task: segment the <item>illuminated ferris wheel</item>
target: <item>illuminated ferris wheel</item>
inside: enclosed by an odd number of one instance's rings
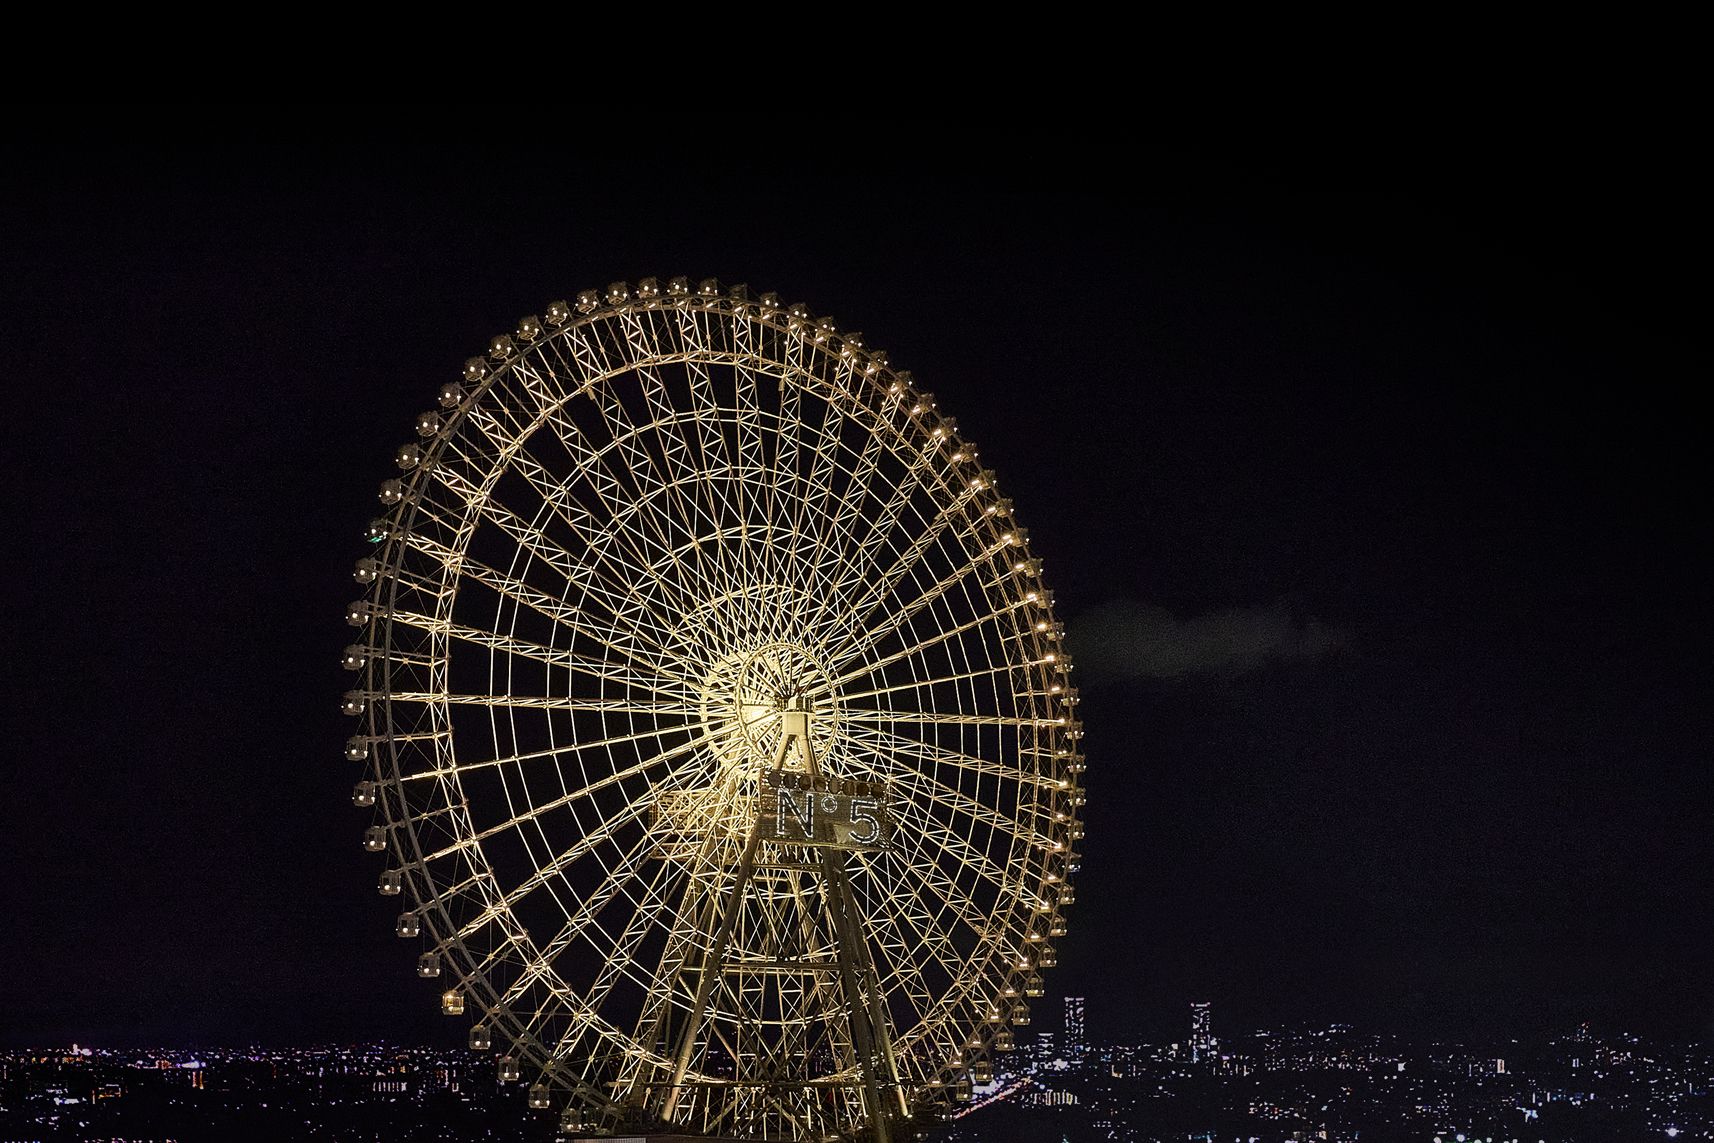
[[[992,475],[933,399],[861,337],[774,296],[681,279],[618,284],[549,306],[468,362],[399,450],[355,578],[368,589],[346,616],[359,633],[343,658],[356,680],[343,709],[361,721],[345,752],[367,769],[353,799],[376,814],[363,844],[386,857],[378,888],[404,905],[395,923],[448,1014],[469,1020],[469,1041],[573,1135],[657,1131],[745,1139],[905,1141],[991,1076],[990,1052],[1008,1050],[1063,934],[1084,801],[1077,696],[1041,566]]]

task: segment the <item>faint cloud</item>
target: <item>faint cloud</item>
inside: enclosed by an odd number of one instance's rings
[[[1348,631],[1309,618],[1300,620],[1281,605],[1228,609],[1180,619],[1164,608],[1131,600],[1112,600],[1085,612],[1071,626],[1068,638],[1079,665],[1094,679],[1174,678],[1200,673],[1241,673],[1257,669],[1267,663],[1305,661],[1320,658],[1349,641]]]

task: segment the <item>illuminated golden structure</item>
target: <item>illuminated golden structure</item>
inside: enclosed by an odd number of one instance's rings
[[[568,1134],[663,1133],[744,1139],[904,1141],[991,1074],[988,1052],[1009,1048],[1063,931],[1084,801],[1077,695],[1041,567],[993,476],[936,401],[855,332],[746,288],[646,279],[551,304],[467,363],[397,452],[355,576],[366,592],[346,610],[356,635],[341,659],[356,681],[341,705],[360,725],[343,752],[365,768],[352,800],[375,815],[363,846],[386,857],[378,885],[406,903],[396,923],[450,1014],[471,1019],[471,1048],[497,1053],[501,1080],[528,1079],[529,1106],[557,1108]]]

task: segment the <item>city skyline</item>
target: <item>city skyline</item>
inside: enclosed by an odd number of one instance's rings
[[[1085,996],[1063,995],[1045,1010],[1056,1014],[1046,1025],[1020,1029],[1016,1044],[1049,1044],[1056,1052],[1067,1052],[1080,1044],[1089,1051],[1126,1046],[1155,1047],[1181,1051],[1187,1063],[1218,1062],[1222,1038],[1214,1033],[1216,1001],[1188,1001],[1173,1013],[1163,1014],[1155,1030],[1146,1032],[1136,1025],[1096,1025],[1096,1032],[1089,1031]],[[6,1051],[47,1056],[82,1053],[126,1056],[156,1052],[193,1058],[197,1052],[290,1052],[300,1050],[328,1050],[366,1044],[424,1051],[471,1052],[476,1060],[491,1051],[491,1038],[478,1043],[468,1036],[414,1040],[385,1036],[289,1043],[256,1039],[122,1042],[42,1041],[5,1045]],[[1229,1040],[1310,1033],[1331,1029],[1417,1042],[1473,1045],[1525,1042],[1508,1027],[1475,1028],[1463,1036],[1426,1035],[1404,1028],[1355,1025],[1330,1016],[1313,1017],[1245,1026],[1227,1032]],[[1626,1025],[1580,1020],[1546,1029],[1529,1038],[1539,1042],[1582,1037],[1637,1039],[1638,1033]],[[1696,1044],[1697,1037],[1658,1042]]]
[[[338,657],[375,484],[441,383],[523,313],[617,279],[693,274],[780,292],[868,331],[955,411],[1032,530],[1077,656],[1089,755],[1086,863],[1042,1011],[1084,997],[1089,1042],[1180,1028],[1186,1003],[1211,998],[1225,1028],[1327,1020],[1429,1037],[1503,1026],[1522,1038],[1587,1021],[1671,1041],[1714,1038],[1706,686],[1706,470],[1692,390],[1708,364],[1694,294],[1677,283],[1708,237],[1667,159],[1619,189],[1569,179],[1553,148],[1448,147],[1428,174],[1401,148],[1364,163],[1317,155],[1161,153],[1142,182],[1018,173],[986,138],[923,165],[885,197],[833,164],[788,178],[752,165],[558,158],[529,180],[448,186],[446,136],[379,137],[286,117],[257,123],[259,143],[164,143],[143,124],[57,139],[13,134],[2,200],[14,225],[0,302],[16,331],[6,360],[22,388],[9,473],[25,536],[6,563],[18,672],[3,907],[21,923],[0,1005],[0,1044],[316,1043],[373,1031],[423,1044],[463,1042],[382,898],[350,794]]]
[[[1631,1143],[1714,1138],[1714,1047],[1664,1044],[1580,1026],[1540,1041],[1427,1042],[1333,1024],[1238,1033],[1216,1058],[1198,1058],[1185,1040],[1164,1044],[1122,1041],[1075,1051],[1054,1032],[1042,1031],[1004,1054],[936,1137],[952,1143],[1055,1137],[1142,1143],[1231,1137],[1269,1143],[1315,1138],[1337,1143],[1537,1139],[1554,1143]],[[296,1139],[307,1131],[398,1140],[496,1139],[545,1141],[554,1137],[554,1114],[535,1105],[533,1091],[501,1070],[491,1055],[455,1049],[368,1042],[283,1049],[119,1050],[84,1048],[0,1052],[0,1129],[120,1135],[144,1129],[184,1139]],[[1207,1026],[1187,1005],[1185,1030]]]

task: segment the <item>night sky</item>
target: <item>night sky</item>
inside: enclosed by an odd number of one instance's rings
[[[1087,995],[1093,1034],[1181,1038],[1189,1000],[1213,1001],[1218,1034],[1307,1020],[1448,1036],[1535,1035],[1582,1022],[1657,1036],[1714,1038],[1707,414],[1709,228],[1691,162],[1644,134],[1490,130],[1309,143],[1266,135],[1184,147],[974,130],[859,148],[793,133],[647,149],[598,132],[517,133],[505,108],[395,135],[386,116],[260,113],[245,120],[148,109],[89,129],[17,118],[0,151],[0,315],[5,333],[5,789],[0,801],[0,1043],[164,1044],[456,1038],[376,893],[338,707],[352,566],[393,450],[464,359],[549,301],[618,279],[712,276],[805,302],[890,351],[982,447],[1043,559],[1080,666],[1089,757],[1086,866],[1049,996]]]

